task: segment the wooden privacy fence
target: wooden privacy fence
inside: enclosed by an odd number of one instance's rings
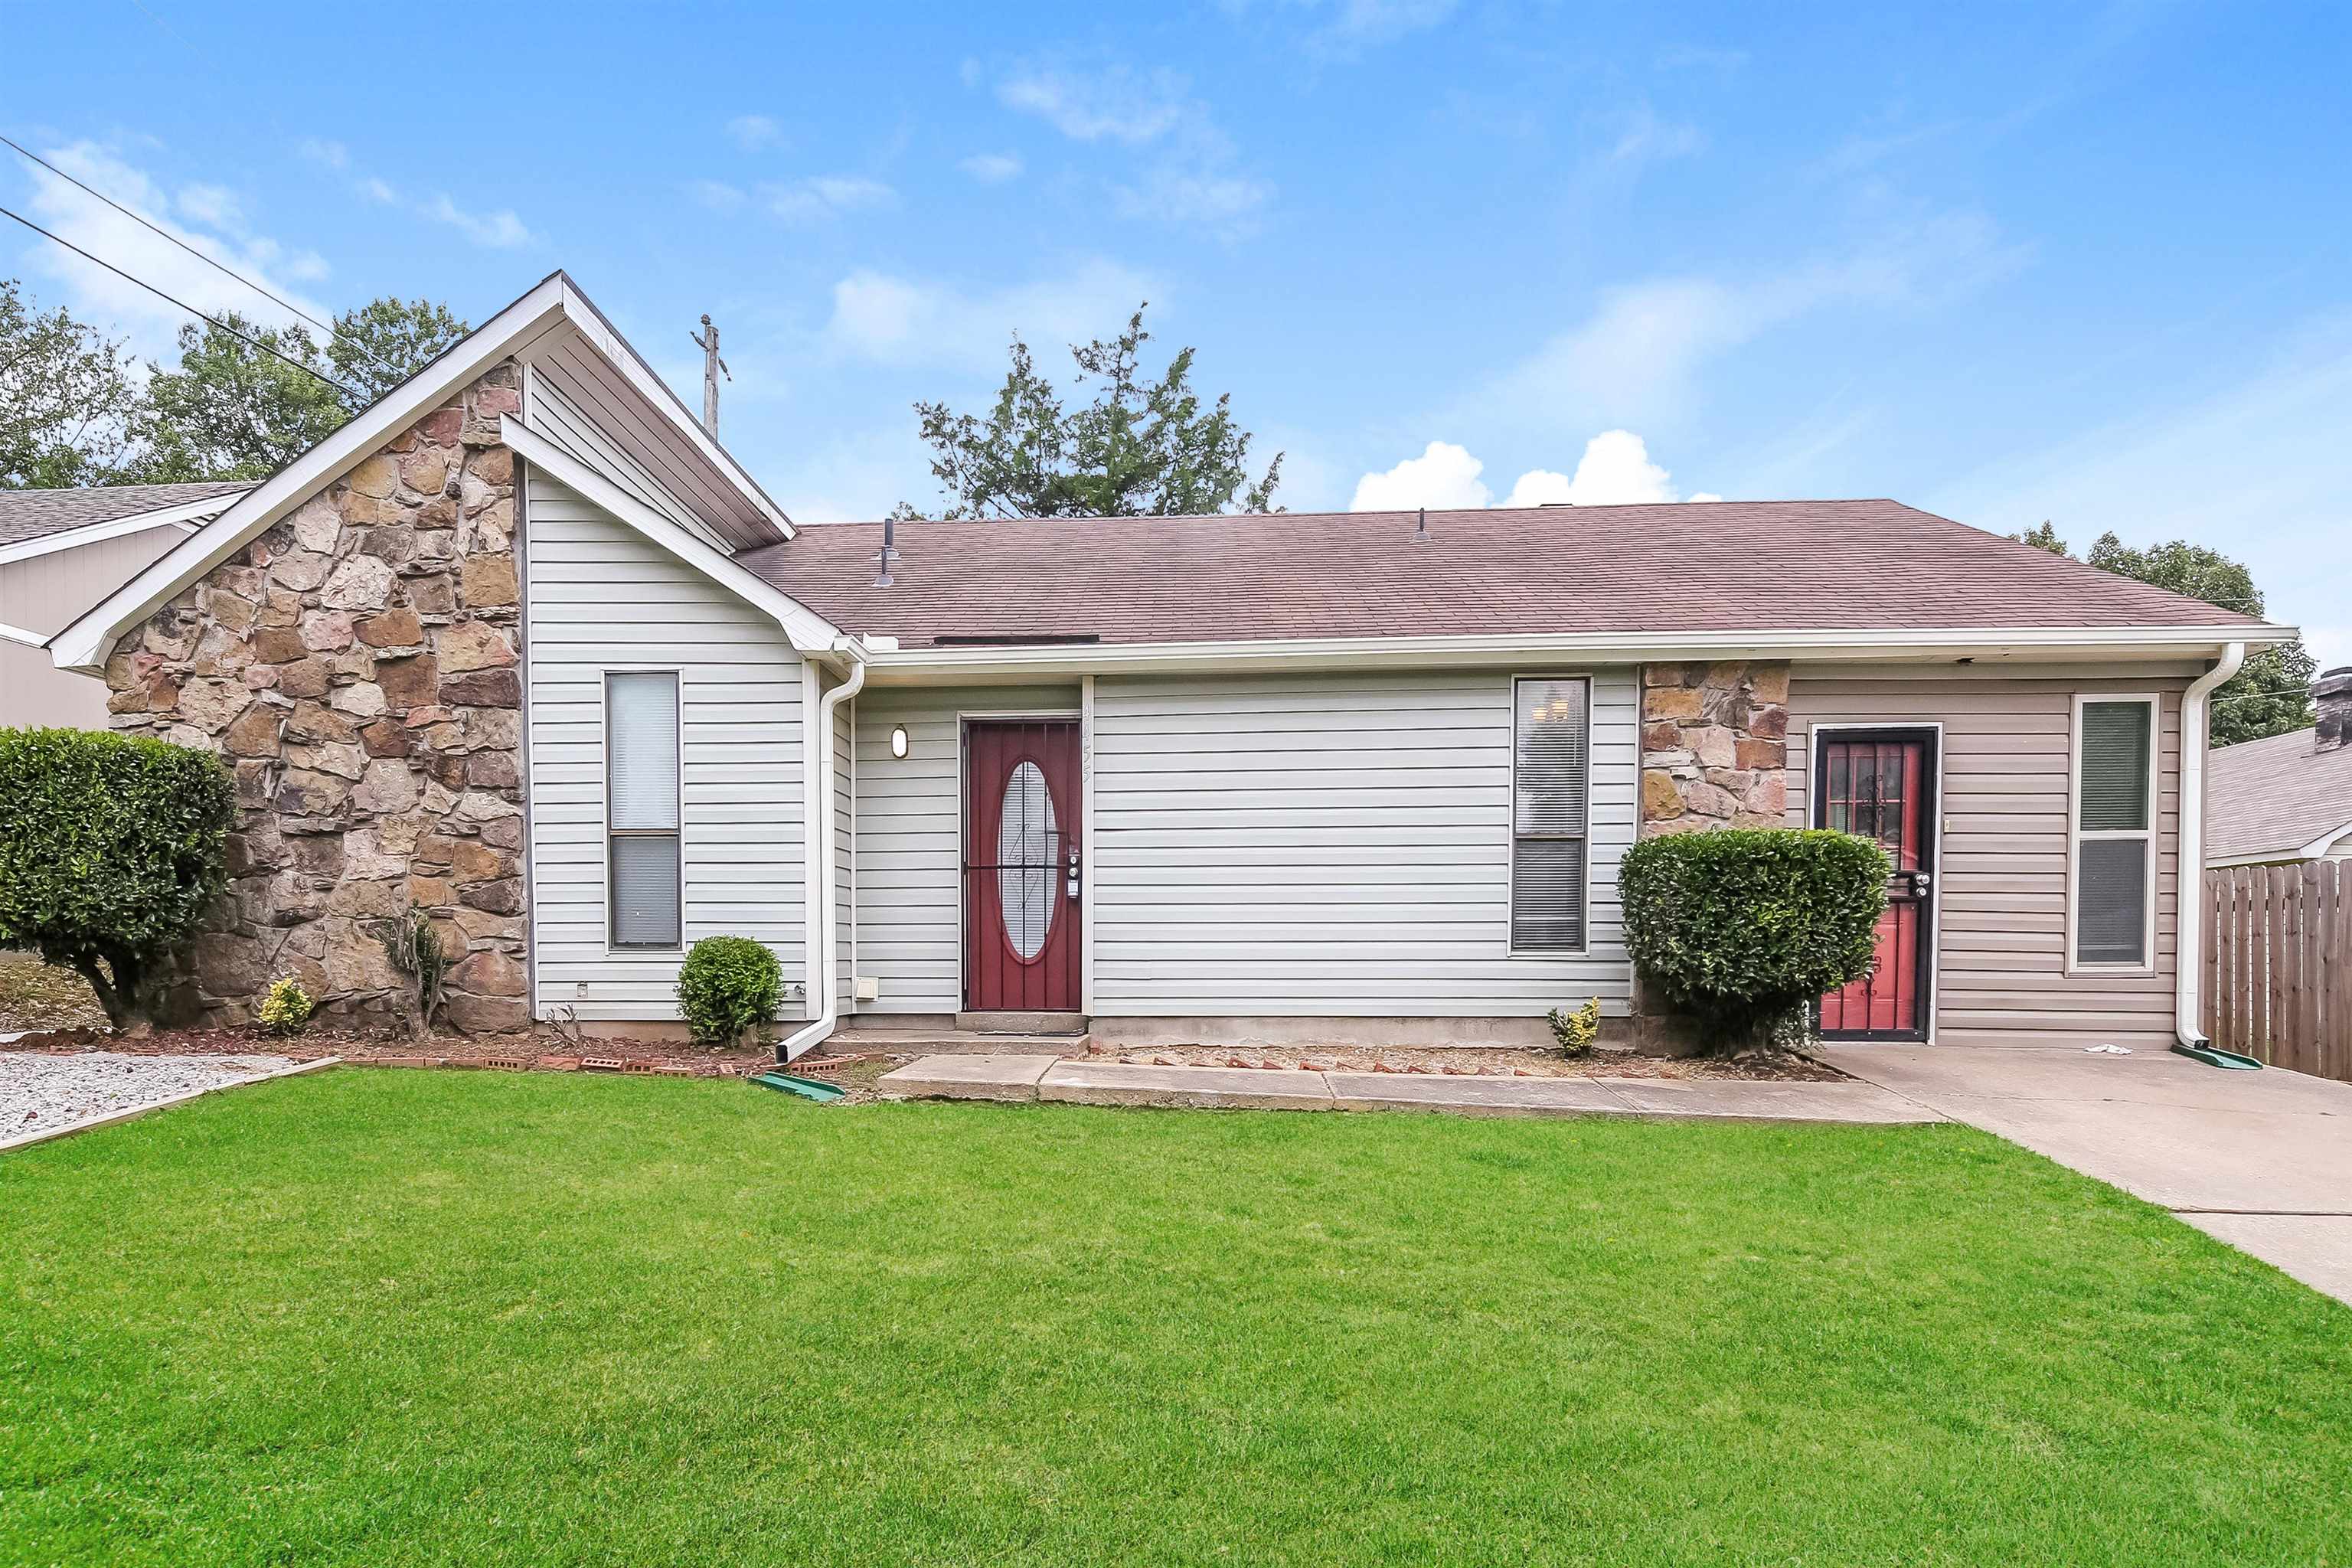
[[[2275,1066],[2352,1081],[2352,878],[2337,861],[2312,861],[2291,865],[2230,868],[2206,871],[2207,912],[2205,1026],[2216,1045]]]

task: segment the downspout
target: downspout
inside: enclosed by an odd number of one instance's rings
[[[814,723],[819,743],[813,753],[822,760],[812,789],[804,789],[804,797],[815,801],[820,849],[810,877],[806,939],[819,946],[821,998],[818,1014],[811,1022],[776,1045],[776,1061],[788,1064],[831,1035],[839,1023],[839,991],[837,974],[838,935],[835,915],[835,891],[838,881],[836,837],[833,826],[836,789],[833,755],[833,724],[839,707],[861,690],[867,672],[864,657],[854,637],[836,637],[833,651],[847,658],[850,667],[846,679],[822,696]]]
[[[2203,957],[2204,871],[2203,862],[2204,774],[2208,750],[2208,694],[2239,672],[2247,649],[2243,641],[2225,644],[2218,662],[2186,689],[2182,701],[2179,809],[2176,942],[2176,1049],[2218,1066],[2259,1066],[2252,1060],[2216,1050],[2200,1026],[2201,1013],[2200,979]],[[2225,1055],[2235,1058],[2225,1063],[2215,1058]]]

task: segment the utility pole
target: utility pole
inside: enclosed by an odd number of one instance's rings
[[[715,438],[718,433],[719,416],[719,380],[723,373],[731,383],[731,374],[719,355],[719,334],[708,313],[699,317],[704,331],[699,334],[689,333],[690,339],[705,352],[703,422],[708,432]]]

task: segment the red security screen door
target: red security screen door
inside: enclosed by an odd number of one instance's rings
[[[1934,731],[1816,731],[1812,791],[1814,825],[1874,839],[1892,861],[1887,906],[1876,928],[1875,959],[1870,973],[1820,1000],[1819,1027],[1824,1037],[1893,1041],[1927,1039],[1930,1006],[1933,942],[1932,883],[1937,816]]]
[[[1079,1006],[1081,837],[1078,727],[1075,720],[967,721],[965,733],[968,811],[964,848],[964,999],[969,1010],[1076,1011]]]

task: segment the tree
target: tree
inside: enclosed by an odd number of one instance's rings
[[[174,371],[152,363],[146,399],[135,426],[145,447],[133,470],[142,481],[264,478],[280,468],[378,397],[406,380],[469,328],[436,302],[384,297],[338,316],[323,346],[303,324],[267,328],[231,312],[221,317],[221,325],[184,325],[179,334],[180,363]]]
[[[212,903],[226,886],[226,839],[236,811],[228,773],[215,754],[146,738],[70,729],[0,729],[0,947],[25,951],[84,975],[115,1026],[147,1016],[157,970],[173,950],[194,935]]]
[[[1139,307],[1117,339],[1071,346],[1079,384],[1097,383],[1091,403],[1067,410],[1016,333],[1012,342],[1010,372],[987,418],[955,414],[943,403],[917,403],[922,437],[934,453],[930,465],[948,502],[945,518],[1172,516],[1220,512],[1240,497],[1243,511],[1267,511],[1279,480],[1281,454],[1252,482],[1246,462],[1253,437],[1234,425],[1226,394],[1206,407],[1189,384],[1194,350],[1179,351],[1158,380],[1139,381],[1140,350],[1151,338],[1142,326],[1145,305]],[[892,515],[912,521],[926,514],[903,502]]]
[[[2051,521],[2045,519],[2040,525],[2021,534],[2012,534],[2011,538],[2053,554],[2063,557],[2070,555],[2066,542],[2058,536]]]
[[[2214,745],[2222,746],[2311,727],[2316,721],[2308,692],[2316,664],[2299,639],[2248,654],[2240,673],[2215,691],[2211,700],[2211,735]],[[2245,566],[2214,551],[2179,540],[2141,551],[2125,546],[2112,531],[2095,541],[2086,557],[2089,564],[2256,618],[2264,615],[2264,598]]]
[[[17,279],[0,280],[0,489],[58,488],[111,482],[125,458],[138,394],[121,345],[71,318],[62,308],[42,315],[23,298]]]

